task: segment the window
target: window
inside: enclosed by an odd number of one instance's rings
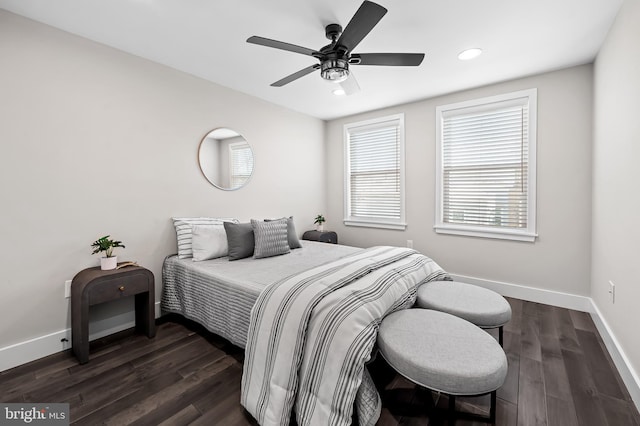
[[[528,241],[534,241],[536,236],[535,218],[536,182],[536,89],[532,89],[498,96],[438,107],[436,111],[437,125],[436,186],[436,232],[454,234]]]
[[[345,225],[376,227],[394,229],[405,229],[404,184],[404,114],[345,125],[344,130],[345,160]]]
[[[240,188],[249,180],[252,174],[253,166],[253,157],[250,145],[246,142],[239,142],[229,144],[230,162],[230,176],[231,188]]]

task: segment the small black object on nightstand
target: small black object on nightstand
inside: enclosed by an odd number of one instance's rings
[[[311,230],[304,233],[302,239],[306,240],[338,244],[338,237],[336,232],[330,231],[321,231]]]

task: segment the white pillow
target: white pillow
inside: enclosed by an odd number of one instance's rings
[[[212,259],[228,255],[228,247],[226,231],[222,224],[217,225],[194,225],[192,228],[192,243],[193,261],[200,261]]]
[[[192,257],[192,226],[197,225],[221,225],[226,221],[238,223],[237,219],[229,218],[190,217],[174,217],[172,219],[175,227],[177,239],[178,257],[181,259]]]

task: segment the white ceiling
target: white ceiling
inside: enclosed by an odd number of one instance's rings
[[[333,22],[345,26],[361,4],[361,0],[235,0],[0,0],[1,8],[234,89],[321,119],[330,119],[497,82],[593,61],[621,5],[623,0],[402,0],[374,0],[389,11],[353,52],[424,52],[427,56],[420,67],[351,66],[362,91],[350,96],[336,96],[331,93],[333,85],[322,80],[317,71],[281,88],[270,87],[271,83],[314,63],[315,59],[298,54],[245,43],[248,37],[256,35],[316,49],[329,43],[324,34],[324,26]],[[459,61],[456,54],[469,47],[480,47],[485,51],[479,58],[469,61]]]

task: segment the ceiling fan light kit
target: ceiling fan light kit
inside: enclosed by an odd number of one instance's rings
[[[344,81],[349,77],[348,61],[344,59],[327,59],[321,63],[321,77],[329,81],[337,83]]]
[[[284,42],[257,36],[253,36],[247,39],[248,43],[279,49],[314,57],[320,62],[307,67],[271,84],[271,86],[280,87],[292,82],[318,69],[322,78],[328,81],[336,83],[349,82],[349,90],[343,87],[345,94],[351,94],[360,89],[349,69],[349,65],[400,66],[419,66],[425,57],[424,53],[351,53],[356,46],[362,41],[377,24],[387,12],[385,8],[371,1],[365,0],[344,29],[338,24],[330,24],[325,27],[325,36],[332,42],[328,45],[323,47],[318,51]]]

